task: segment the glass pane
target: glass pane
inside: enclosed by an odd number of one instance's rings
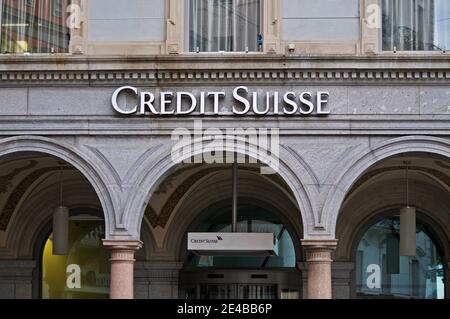
[[[257,51],[261,50],[262,41],[261,36],[261,0],[189,0],[189,50],[192,52],[199,51],[203,52],[234,51]]]
[[[399,256],[399,219],[397,217],[384,220],[371,227],[362,238],[357,249],[356,276],[358,296],[362,298],[375,297],[392,298],[444,299],[444,269],[442,261],[442,256],[422,224],[418,222],[416,235],[417,253],[415,257]]]
[[[281,291],[281,299],[300,299],[300,293],[298,289],[283,288]]]
[[[72,0],[3,0],[1,23],[1,53],[64,53],[68,52],[68,46],[70,38],[70,31],[66,24],[68,17],[67,8]]]
[[[53,239],[51,235],[46,243],[43,254],[42,293],[43,299],[88,299],[109,298],[109,253],[103,248],[102,241],[104,237],[104,225],[103,221],[70,221],[69,226],[69,250],[67,256],[52,255]]]
[[[276,299],[277,295],[277,290],[276,285],[257,285],[250,284],[246,285],[239,285],[239,299]]]
[[[200,299],[236,299],[236,285],[230,284],[220,284],[216,285],[200,285]]]
[[[395,47],[399,51],[426,50],[430,51],[446,49],[450,48],[450,1],[446,0],[383,0],[383,50],[393,51]]]

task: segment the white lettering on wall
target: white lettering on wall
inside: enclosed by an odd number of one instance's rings
[[[136,87],[128,86],[124,86],[114,91],[112,98],[112,105],[115,111],[123,115],[159,115],[163,116],[174,115],[222,115],[221,110],[223,110],[223,101],[226,97],[226,93],[221,91],[215,92],[200,92],[195,95],[189,92],[161,92],[157,98],[154,93],[145,91],[140,92]],[[276,91],[270,92],[251,91],[247,86],[238,86],[232,90],[232,98],[234,102],[228,109],[231,109],[232,115],[281,116],[298,115],[303,116],[320,115],[328,115],[332,112],[326,107],[329,101],[330,92],[320,91],[315,93],[311,92],[298,92],[292,91],[280,93]],[[135,96],[138,103],[132,106],[128,105],[130,99],[119,99],[120,95],[127,93]],[[206,111],[207,105],[211,106],[213,111]],[[230,115],[228,110],[224,115]]]

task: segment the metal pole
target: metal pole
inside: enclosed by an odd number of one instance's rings
[[[234,162],[232,168],[232,232],[237,232],[237,190],[238,170],[238,166],[237,162]]]

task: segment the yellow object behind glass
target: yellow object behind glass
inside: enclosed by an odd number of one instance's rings
[[[70,221],[69,226],[69,251],[67,256],[52,255],[53,241],[51,234],[46,243],[43,254],[42,289],[42,297],[45,299],[96,299],[109,297],[109,259],[108,252],[103,248],[101,240],[104,238],[104,229],[103,222],[99,221]]]

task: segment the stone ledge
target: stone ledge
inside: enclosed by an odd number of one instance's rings
[[[0,87],[15,87],[19,85],[40,86],[71,86],[75,85],[86,86],[118,86],[123,84],[149,86],[186,85],[184,84],[199,85],[203,84],[212,85],[218,83],[226,85],[237,84],[251,84],[280,85],[280,81],[285,85],[339,85],[352,85],[371,84],[375,85],[398,84],[408,85],[429,84],[446,85],[450,84],[450,70],[443,69],[439,70],[417,70],[413,71],[399,70],[367,70],[347,71],[335,69],[323,70],[244,70],[219,70],[221,69],[191,71],[181,70],[131,70],[126,69],[118,71],[53,71],[0,71]]]
[[[404,135],[408,134],[421,135],[450,135],[450,115],[410,116],[367,116],[358,119],[349,115],[323,119],[288,119],[266,118],[263,123],[253,118],[248,118],[244,121],[234,118],[224,117],[219,119],[211,118],[202,118],[204,128],[212,127],[222,129],[244,127],[278,128],[281,136],[308,135],[337,135],[341,136],[352,135]],[[149,135],[156,136],[170,136],[174,129],[181,127],[191,128],[194,122],[193,118],[161,119],[156,120],[147,118],[128,119],[109,117],[87,118],[58,116],[50,117],[28,116],[0,116],[0,136],[36,134],[41,135],[110,135],[145,136]]]
[[[37,262],[33,260],[0,260],[0,280],[4,281],[10,279],[15,280],[23,278],[27,279],[32,276],[33,272],[37,266]]]
[[[16,55],[0,56],[0,86],[7,87],[22,85],[58,86],[71,85],[93,86],[102,85],[138,84],[147,86],[168,85],[230,83],[280,84],[280,80],[284,85],[299,84],[378,84],[394,83],[399,84],[450,84],[450,73],[449,54],[425,56],[420,55],[363,57],[357,56],[270,56],[258,54],[242,55],[194,55],[190,54],[178,56],[139,56],[135,57],[117,56],[82,56],[60,55],[53,56],[41,55],[22,56]]]

